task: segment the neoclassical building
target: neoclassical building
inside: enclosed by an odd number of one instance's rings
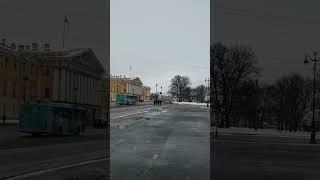
[[[0,120],[17,120],[20,104],[24,102],[35,100],[40,89],[40,87],[37,82],[39,77],[38,63],[32,59],[25,58],[22,53],[8,47],[1,43],[0,48]]]
[[[110,79],[110,101],[114,101],[116,100],[116,96],[121,93],[127,93],[128,89],[128,78],[127,78],[124,76],[111,76]]]
[[[18,119],[18,109],[13,114],[7,107],[13,107],[13,104],[19,105],[24,102],[61,102],[74,104],[78,104],[88,109],[90,121],[97,119],[105,119],[108,111],[107,105],[106,80],[106,71],[91,49],[78,49],[58,51],[51,51],[49,45],[46,44],[43,49],[38,48],[38,45],[34,43],[30,49],[20,47],[16,49],[12,46],[1,46],[1,64],[6,64],[6,58],[9,63],[4,69],[0,71],[0,83],[6,83],[7,92],[16,92],[20,95],[14,99],[12,95],[0,96],[1,107],[6,111],[0,111],[0,120],[3,114],[11,115],[7,117],[13,119]],[[16,63],[17,72],[12,70],[15,66]],[[9,77],[7,74],[11,75],[9,80],[3,77]],[[19,87],[14,86],[16,81]],[[17,90],[12,89],[17,88]]]
[[[146,86],[143,86],[143,84],[139,77],[129,78],[125,76],[111,76],[110,79],[110,99],[111,101],[115,101],[118,94],[124,93],[128,93],[133,94],[138,96],[139,100],[145,101],[146,100],[150,100],[150,94],[151,88]]]
[[[144,101],[148,101],[151,100],[150,94],[151,90],[151,88],[147,86],[142,86],[143,94],[142,96]]]

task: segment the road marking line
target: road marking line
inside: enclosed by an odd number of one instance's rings
[[[85,161],[77,163],[67,165],[54,168],[52,168],[44,170],[40,170],[35,172],[29,173],[8,178],[8,180],[16,180],[24,178],[26,178],[34,176],[43,174],[60,170],[72,167],[84,165],[89,164],[105,161],[109,159],[110,158],[101,158],[103,159],[98,159]]]
[[[145,111],[134,112],[136,113],[127,114],[115,117],[112,117],[111,120],[125,117],[133,115],[140,114],[145,112],[149,112],[147,111],[154,109],[158,109],[156,108],[151,108],[147,109],[143,110]]]

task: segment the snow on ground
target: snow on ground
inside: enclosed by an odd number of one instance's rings
[[[227,134],[242,134],[253,135],[268,136],[287,137],[293,137],[306,138],[310,138],[310,132],[300,131],[294,132],[284,131],[280,131],[276,129],[257,129],[257,130],[249,128],[233,127],[229,127],[231,128],[218,128],[218,133]],[[216,128],[217,127],[211,127],[211,132],[215,132]]]
[[[206,103],[202,103],[190,102],[172,102],[175,104],[188,105],[196,105],[203,106],[207,106],[207,104]]]

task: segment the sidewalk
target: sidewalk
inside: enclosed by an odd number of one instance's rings
[[[202,103],[190,102],[178,102],[174,101],[173,104],[189,105],[196,105],[203,106],[207,106],[207,104],[206,103]]]
[[[287,132],[284,131],[280,132],[279,130],[275,129],[257,129],[257,130],[249,128],[233,127],[229,127],[231,128],[218,128],[218,134],[232,134],[237,135],[235,134],[248,135],[264,136],[275,137],[284,137],[303,138],[310,138],[310,132],[300,131],[295,132],[291,132],[287,131]],[[211,128],[211,133],[215,133],[216,131],[216,127],[214,126],[212,127]]]
[[[2,120],[0,122],[0,126],[14,125],[17,125],[19,121],[20,120],[6,120],[4,124]]]

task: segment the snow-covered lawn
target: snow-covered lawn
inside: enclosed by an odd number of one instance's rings
[[[310,137],[310,132],[300,131],[295,132],[283,131],[280,132],[279,130],[275,129],[257,129],[257,130],[249,128],[231,127],[229,128],[218,128],[218,133],[227,134],[245,134],[254,135],[269,136],[288,137],[311,138]],[[216,131],[216,127],[211,127],[211,132],[215,132]]]
[[[196,105],[203,106],[207,106],[207,104],[205,103],[189,102],[172,102],[175,104],[188,105]]]

